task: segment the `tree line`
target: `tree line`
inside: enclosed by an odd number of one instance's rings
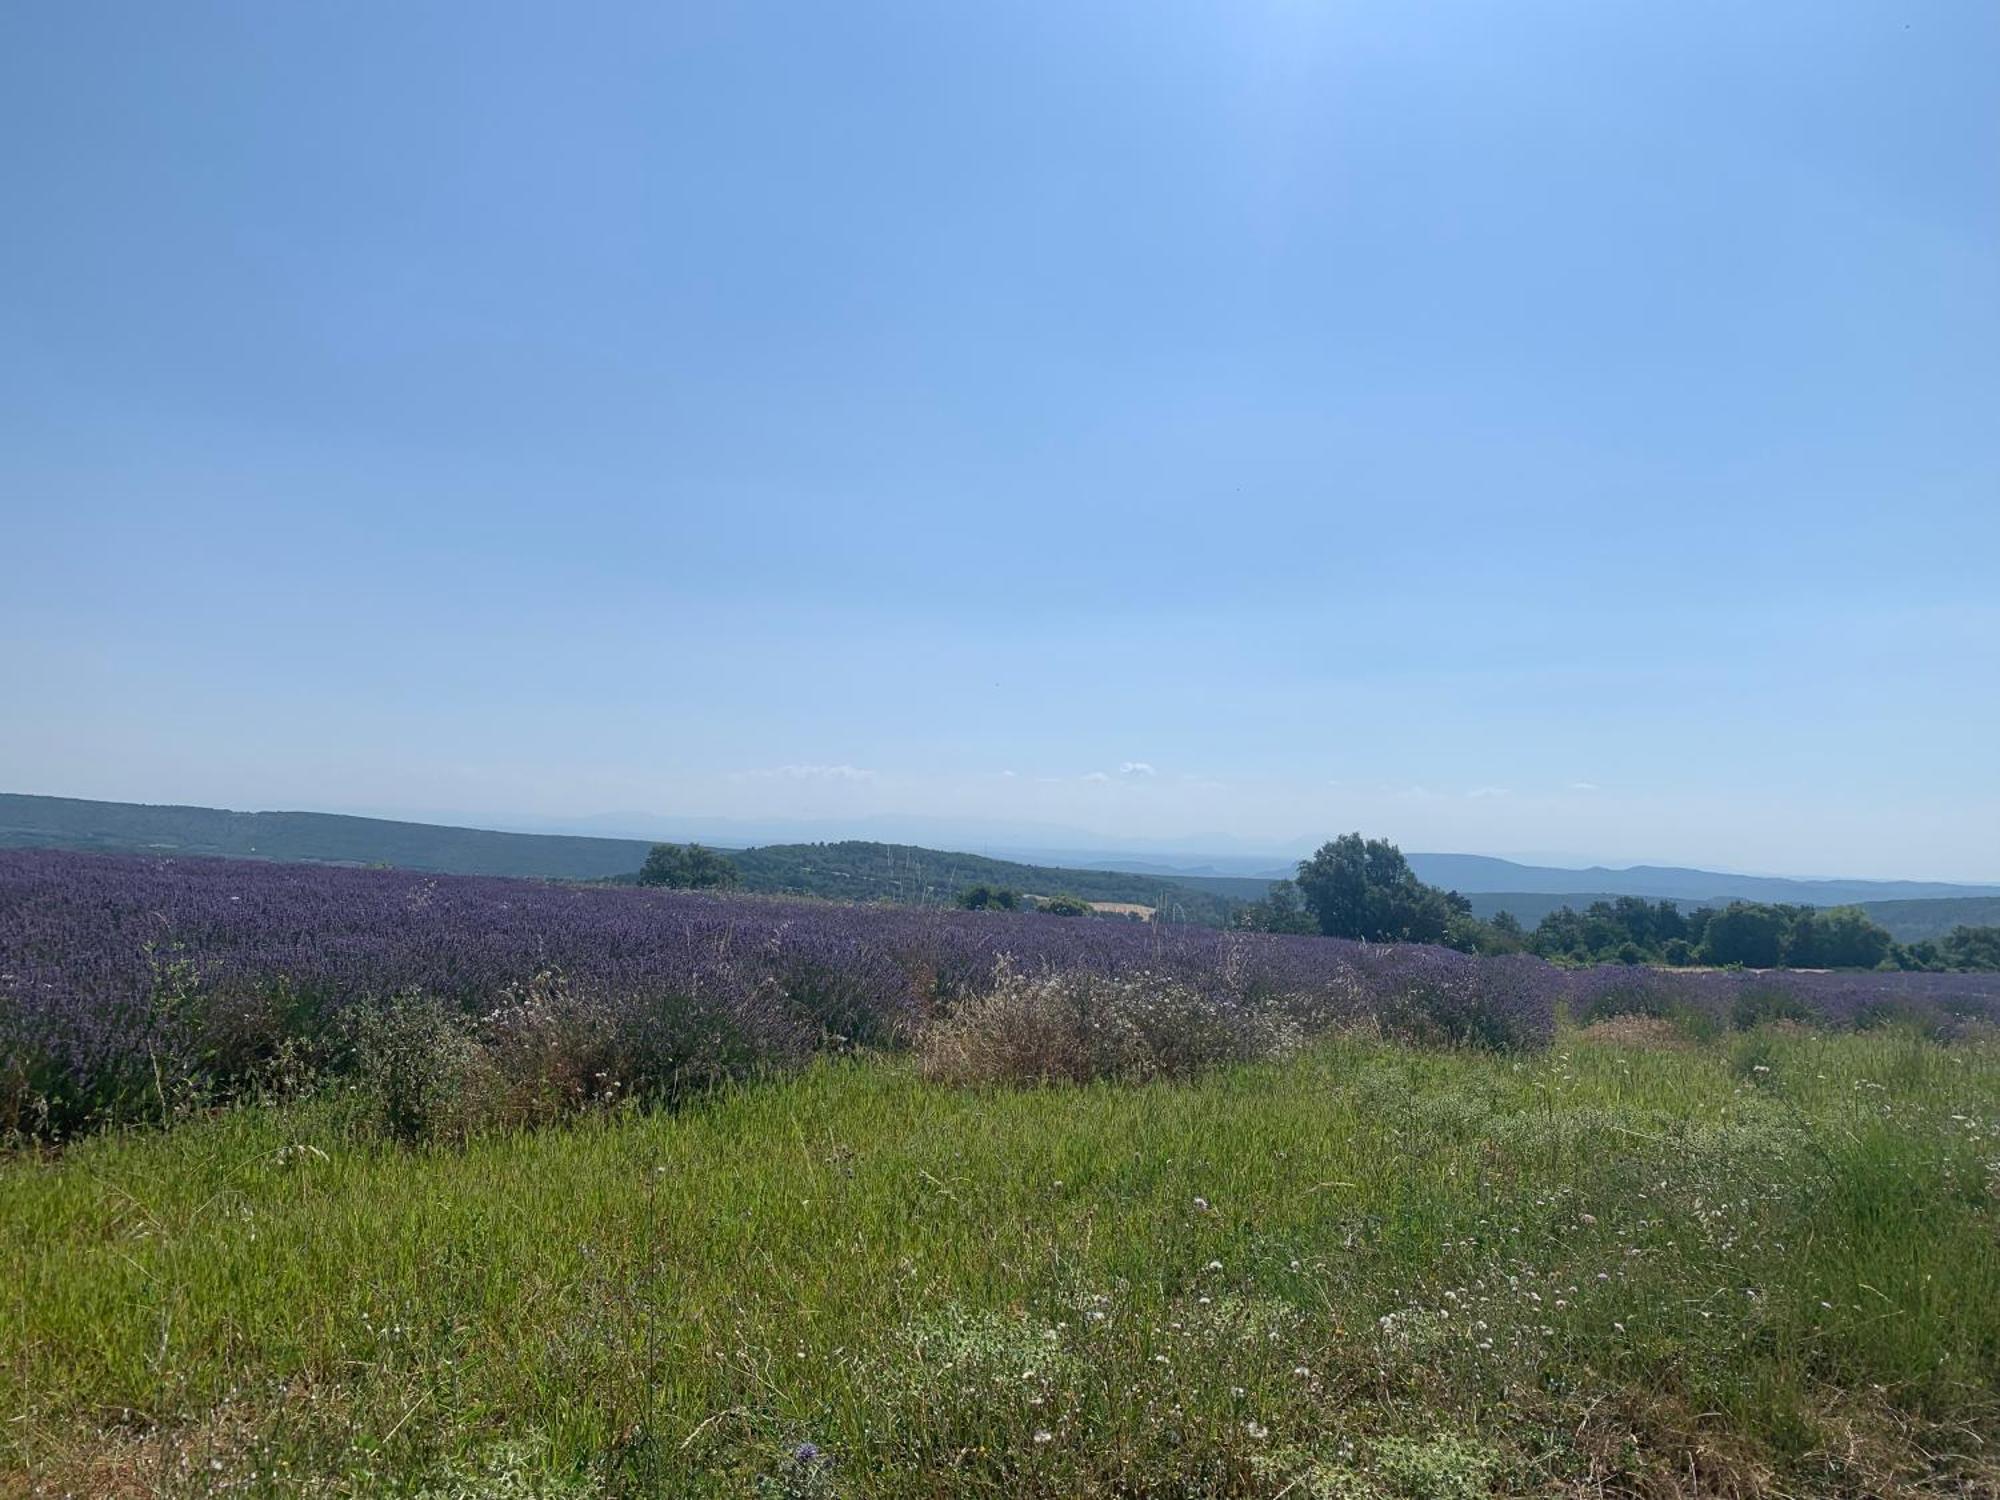
[[[735,861],[698,843],[654,843],[635,882],[642,886],[675,889],[731,890],[742,884],[741,870]],[[1026,910],[1061,916],[1098,915],[1088,900],[1073,894],[1061,893],[1045,897],[1032,896],[1004,887],[982,884],[961,891],[956,904],[967,910]]]
[[[1488,921],[1476,918],[1465,896],[1421,882],[1395,844],[1353,833],[1334,839],[1300,864],[1294,879],[1273,884],[1265,898],[1238,910],[1234,925],[1247,930],[1328,935],[1369,941],[1434,943],[1485,954],[1530,953],[1557,962],[1815,968],[2000,969],[2000,927],[1959,927],[1941,940],[1901,944],[1857,907],[1830,908],[1741,901],[1683,911],[1675,901],[1625,897],[1592,903],[1580,912],[1565,906],[1545,916],[1531,932],[1504,910]]]
[[[1432,943],[1489,955],[1528,953],[1556,962],[1814,968],[2000,971],[2000,926],[1960,926],[1941,939],[1902,944],[1860,909],[1741,901],[1683,911],[1676,902],[1628,896],[1550,912],[1530,931],[1506,911],[1481,921],[1463,895],[1420,881],[1396,845],[1353,832],[1332,840],[1299,864],[1295,878],[1273,884],[1263,899],[1236,909],[1232,924],[1243,930],[1334,936],[1376,942]],[[740,883],[740,870],[729,858],[700,845],[661,843],[652,847],[637,883],[679,889],[732,889]],[[979,884],[961,892],[957,903],[965,909],[1034,910],[1066,916],[1096,915],[1088,901],[1069,893],[1035,899],[1003,886]]]

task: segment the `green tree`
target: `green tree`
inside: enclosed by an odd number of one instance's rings
[[[1753,968],[1775,968],[1784,961],[1787,942],[1793,923],[1785,908],[1766,904],[1736,901],[1708,918],[1704,938],[1704,954],[1708,962],[1722,965],[1737,964]]]
[[[961,893],[957,903],[961,908],[969,910],[1017,910],[1020,904],[1019,893],[1005,888],[980,884],[970,887]]]
[[[1573,961],[1622,962],[1692,962],[1697,948],[1695,918],[1706,921],[1706,911],[1684,914],[1673,900],[1654,901],[1623,895],[1612,900],[1592,902],[1581,914],[1565,906],[1545,916],[1529,940],[1530,950],[1542,956]]]
[[[1087,916],[1092,914],[1094,909],[1087,900],[1071,894],[1059,893],[1040,901],[1038,909],[1044,913],[1061,916]]]
[[[1812,914],[1804,925],[1811,935],[1811,950],[1817,967],[1873,969],[1890,957],[1894,939],[1888,931],[1875,923],[1861,909],[1849,906]],[[1804,966],[1803,960],[1793,960]]]
[[[1454,913],[1463,902],[1417,879],[1398,847],[1384,840],[1366,840],[1357,831],[1327,843],[1298,867],[1296,882],[1305,903],[1326,935],[1374,941],[1434,943],[1444,939]]]
[[[1587,920],[1572,908],[1566,905],[1546,914],[1538,924],[1530,940],[1530,951],[1544,958],[1553,959],[1587,960],[1593,953]]]
[[[1513,944],[1492,925],[1465,912],[1453,910],[1449,916],[1442,941],[1444,945],[1462,952],[1484,954],[1498,954],[1518,951],[1518,944]]]
[[[1239,909],[1234,915],[1234,925],[1243,930],[1288,934],[1311,934],[1319,931],[1317,921],[1307,908],[1297,885],[1291,881],[1279,881],[1270,885],[1264,898]]]
[[[1947,963],[1944,951],[1938,942],[1930,939],[1921,939],[1906,945],[1898,944],[1892,950],[1892,959],[1899,969],[1921,972],[1940,972],[1952,966]]]
[[[1509,911],[1499,911],[1491,920],[1483,921],[1471,915],[1469,911],[1455,909],[1448,922],[1445,944],[1460,951],[1490,955],[1514,954],[1525,950],[1526,937],[1518,920]]]
[[[1685,915],[1685,938],[1694,949],[1699,950],[1705,941],[1707,925],[1715,913],[1715,908],[1704,906],[1695,908]]]
[[[1973,970],[2000,970],[2000,926],[1975,926],[1960,925],[1950,932],[1939,947],[1939,955],[1951,968]]]
[[[739,870],[729,859],[698,844],[661,843],[653,845],[637,880],[641,885],[685,889],[725,889],[739,884]]]

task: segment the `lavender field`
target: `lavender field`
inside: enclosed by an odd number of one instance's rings
[[[1303,1034],[1364,1022],[1409,1040],[1523,1049],[1546,1045],[1561,1016],[1670,1015],[1719,1028],[1776,1018],[1851,1029],[1903,1017],[1939,1030],[2000,1015],[2000,978],[1977,974],[1680,972],[1614,967],[1566,971],[1528,957],[1479,958],[1439,949],[1039,916],[859,906],[314,866],[21,851],[0,855],[0,1126],[51,1137],[266,1086],[289,1069],[340,1070],[369,1011],[421,1001],[484,1029],[487,1042],[559,1056],[557,1085],[578,1096],[659,1097],[857,1047],[899,1047],[1007,974],[1058,974],[1168,985],[1223,1017],[1277,1016]]]

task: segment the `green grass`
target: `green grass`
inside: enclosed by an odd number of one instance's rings
[[[928,1085],[900,1062],[830,1063],[668,1116],[630,1115],[414,1153],[369,1139],[339,1100],[236,1110],[160,1132],[113,1135],[0,1167],[0,1464],[18,1493],[569,1495],[1231,1495],[1469,1497],[1495,1493],[1990,1493],[2000,1352],[2000,1052],[1876,1035],[1756,1035],[1697,1052],[1563,1042],[1545,1058],[1426,1052],[1348,1040],[1190,1085],[972,1093]]]

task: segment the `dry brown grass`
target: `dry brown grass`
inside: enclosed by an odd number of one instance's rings
[[[1699,1044],[1683,1028],[1664,1018],[1634,1014],[1608,1017],[1581,1028],[1577,1035],[1580,1041],[1600,1045],[1657,1050],[1694,1050]]]
[[[1082,1083],[1101,1079],[1142,1080],[1191,1077],[1216,1066],[1282,1055],[1294,1045],[1292,1030],[1273,1018],[1220,1008],[1170,977],[1139,975],[1119,978],[1069,973],[1046,975],[1005,975],[991,993],[975,998],[927,1028],[918,1038],[919,1065],[927,1078],[952,1085]]]

